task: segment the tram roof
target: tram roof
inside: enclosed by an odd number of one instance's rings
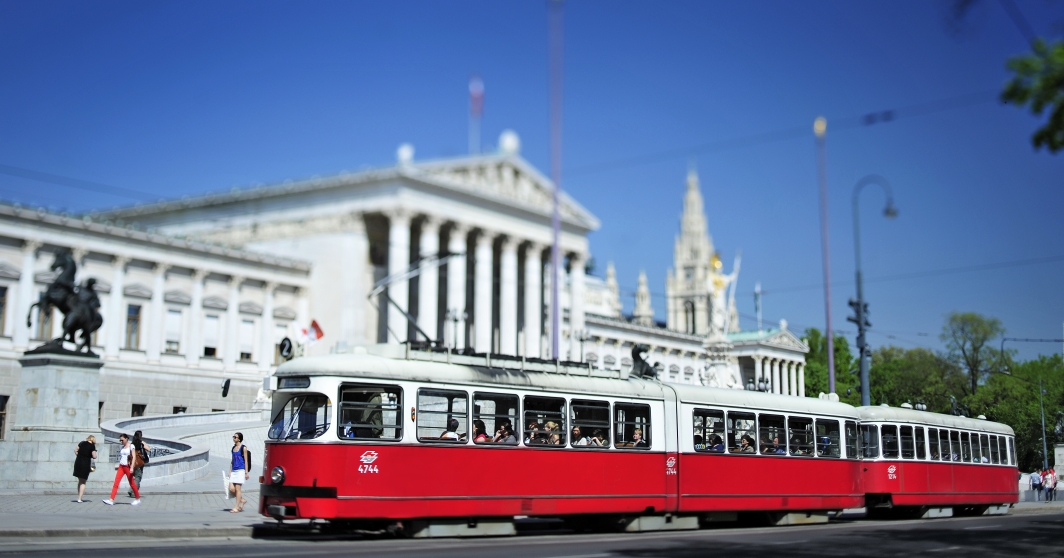
[[[1013,429],[1007,425],[987,420],[956,416],[897,407],[875,406],[864,406],[856,408],[862,420],[867,421],[877,421],[911,423],[940,427],[979,431],[1012,436],[1015,435]]]
[[[376,345],[348,354],[338,354],[299,358],[280,365],[276,373],[279,377],[292,376],[329,376],[432,383],[503,386],[511,388],[638,398],[664,399],[664,389],[672,389],[680,400],[688,404],[792,413],[858,418],[856,410],[850,405],[821,399],[679,384],[668,384],[631,377],[617,371],[605,371],[576,366],[558,367],[557,371],[545,372],[550,366],[521,370],[519,361],[494,361],[490,367],[483,357],[450,355],[453,362],[439,361],[449,356],[421,351],[407,351],[401,346]]]

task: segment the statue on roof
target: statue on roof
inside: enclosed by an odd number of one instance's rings
[[[741,255],[737,255],[730,274],[724,274],[722,270],[723,266],[719,253],[714,253],[711,260],[709,275],[707,279],[707,288],[710,299],[710,325],[709,338],[714,339],[724,338],[738,324],[732,324],[733,314],[731,310],[734,306],[734,290],[741,263]]]

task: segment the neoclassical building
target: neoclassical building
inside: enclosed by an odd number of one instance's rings
[[[308,354],[344,352],[357,345],[431,339],[453,349],[583,361],[604,369],[630,366],[632,346],[646,344],[663,380],[743,389],[769,379],[772,391],[804,396],[804,343],[784,327],[758,332],[741,332],[732,302],[726,334],[731,347],[728,372],[707,374],[705,342],[713,327],[710,286],[716,254],[709,238],[697,174],[689,172],[673,269],[668,273],[666,323],[656,322],[645,276],[640,276],[635,308],[625,313],[612,263],[602,278],[585,273],[590,254],[588,236],[600,226],[599,220],[570,196],[561,195],[560,351],[551,356],[551,217],[553,184],[521,157],[517,134],[504,132],[497,153],[427,161],[415,160],[412,146],[401,145],[393,166],[99,212],[77,218],[0,204],[0,330],[0,413],[12,413],[19,353],[58,335],[57,317],[34,315],[26,328],[26,311],[50,280],[51,251],[71,248],[80,265],[79,278],[96,277],[106,323],[97,336],[106,364],[101,390],[103,420],[139,414],[245,409],[264,399],[262,380],[274,370],[278,340],[315,320],[325,336],[305,349]],[[224,378],[237,382],[224,400],[218,387]]]

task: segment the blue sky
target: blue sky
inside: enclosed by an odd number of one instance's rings
[[[591,240],[599,274],[615,261],[629,312],[638,271],[646,269],[654,293],[663,293],[689,163],[698,165],[712,239],[727,263],[742,249],[743,262],[737,297],[741,314],[753,315],[753,283],[762,282],[766,322],[787,318],[793,330],[824,323],[813,118],[828,118],[827,150],[834,321],[844,332],[854,269],[851,197],[854,183],[868,173],[882,174],[892,185],[901,216],[890,222],[880,216],[884,196],[871,187],[861,197],[863,261],[876,345],[941,347],[938,335],[946,312],[977,311],[1001,319],[1012,337],[1061,337],[1064,320],[1064,225],[1064,156],[1034,151],[1028,139],[1041,120],[993,99],[1007,78],[1005,60],[1026,49],[1026,41],[997,1],[979,0],[960,23],[949,18],[952,1],[855,2],[663,3],[571,1],[565,7],[564,187],[603,221]],[[450,157],[467,151],[467,81],[475,72],[486,82],[483,142],[489,149],[504,128],[521,134],[524,157],[548,172],[547,22],[546,2],[256,3],[8,2],[0,10],[0,163],[170,197],[391,164],[398,143],[414,143],[418,158]],[[0,198],[72,212],[133,203],[127,196],[92,195],[55,185],[0,174]],[[1037,34],[1064,36],[1064,2],[1031,0],[1016,3]],[[882,282],[878,277],[1055,257],[1042,263]],[[1024,357],[1061,351],[1060,345],[1015,345]],[[861,114],[894,110],[891,122],[861,126]],[[802,129],[774,142],[739,140],[753,135]],[[653,304],[661,317],[665,300],[657,295]]]

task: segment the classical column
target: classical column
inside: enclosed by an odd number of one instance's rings
[[[772,390],[775,391],[775,385],[772,379],[770,374],[766,374],[762,362],[762,358],[758,356],[753,356],[752,359],[754,363],[754,371],[755,381],[763,377],[768,376],[768,380],[772,383]]]
[[[541,257],[542,247],[536,244],[530,244],[526,247],[525,260],[525,301],[524,322],[525,356],[532,358],[542,358],[542,319],[543,313],[541,296],[542,292],[541,278],[543,269]]]
[[[124,303],[124,278],[126,265],[130,262],[130,258],[126,256],[116,255],[113,260],[113,276],[110,293],[108,318],[110,321],[105,349],[105,358],[117,358],[122,347],[127,318]]]
[[[456,349],[462,349],[466,347],[465,333],[466,329],[466,257],[468,227],[456,223],[451,229],[448,246],[448,254],[461,254],[451,257],[448,264],[447,277],[447,291],[448,323],[445,327],[445,334],[450,336],[449,346]]]
[[[482,229],[476,239],[475,255],[474,302],[474,345],[476,352],[492,353],[492,329],[493,259],[492,234]]]
[[[186,353],[186,361],[191,366],[197,366],[203,351],[201,331],[203,326],[202,311],[204,280],[208,272],[204,270],[194,270],[192,272],[192,288],[188,322],[187,326],[188,338]]]
[[[798,393],[796,363],[792,361],[788,361],[788,365],[789,389],[790,387],[789,395],[796,396],[798,395]]]
[[[404,210],[398,209],[387,214],[390,222],[388,245],[388,276],[394,276],[404,273],[409,270],[410,264],[409,252],[410,242],[410,217]],[[407,278],[394,281],[388,285],[387,292],[393,303],[388,305],[387,320],[387,325],[389,332],[388,338],[390,343],[401,343],[407,341],[408,333],[408,322],[403,314],[395,305],[401,307],[404,311],[409,312],[409,283]]]
[[[503,238],[501,245],[500,266],[500,353],[508,355],[517,355],[518,287],[518,265],[517,242],[510,236]]]
[[[798,389],[798,397],[805,397],[805,386],[804,363],[799,363],[796,365],[797,369],[797,373],[798,377],[797,381]]]
[[[274,305],[274,292],[277,287],[277,283],[266,281],[263,287],[264,291],[264,300],[262,317],[261,322],[261,335],[260,348],[258,358],[258,369],[263,372],[268,372],[272,365],[275,352],[274,343],[274,323],[273,319]]]
[[[28,348],[30,336],[30,328],[24,324],[30,307],[34,302],[34,279],[36,256],[37,251],[43,244],[39,241],[26,239],[22,248],[23,256],[19,280],[19,290],[16,316],[13,333],[15,349],[23,351]]]
[[[239,276],[231,276],[228,283],[229,287],[228,305],[226,311],[226,330],[223,355],[223,369],[230,370],[234,368],[240,351],[239,326],[240,322],[239,309],[240,288],[246,278]]]
[[[154,269],[154,276],[149,316],[150,324],[147,328],[147,336],[146,355],[149,362],[159,362],[165,339],[165,321],[166,309],[164,303],[164,294],[166,273],[170,266],[162,263],[156,263]]]
[[[571,342],[570,359],[579,358],[579,354],[574,351],[579,351],[579,336],[585,327],[584,298],[585,260],[583,254],[575,253],[570,258],[570,332]]]
[[[783,386],[780,380],[779,361],[773,358],[774,359],[770,359],[771,375],[772,389],[773,393],[779,394],[783,393]]]
[[[438,336],[438,309],[439,267],[434,264],[426,268],[422,268],[419,278],[418,311],[417,321],[420,328],[428,335],[431,340],[436,340]],[[439,236],[440,222],[434,217],[426,217],[422,222],[419,248],[420,258],[435,257],[440,253]]]
[[[308,287],[298,287],[295,294],[297,299],[297,306],[296,310],[297,318],[297,323],[304,327],[309,327],[310,322],[309,299],[307,295]]]
[[[343,299],[341,303],[341,339],[351,340],[356,344],[360,345],[376,341],[376,328],[369,332],[369,322],[372,316],[366,316],[370,303],[366,297],[373,287],[369,242],[363,215],[354,211],[346,222],[346,228],[343,234],[345,239],[344,245],[348,258],[343,267]],[[268,360],[272,363],[274,351],[272,341]]]

